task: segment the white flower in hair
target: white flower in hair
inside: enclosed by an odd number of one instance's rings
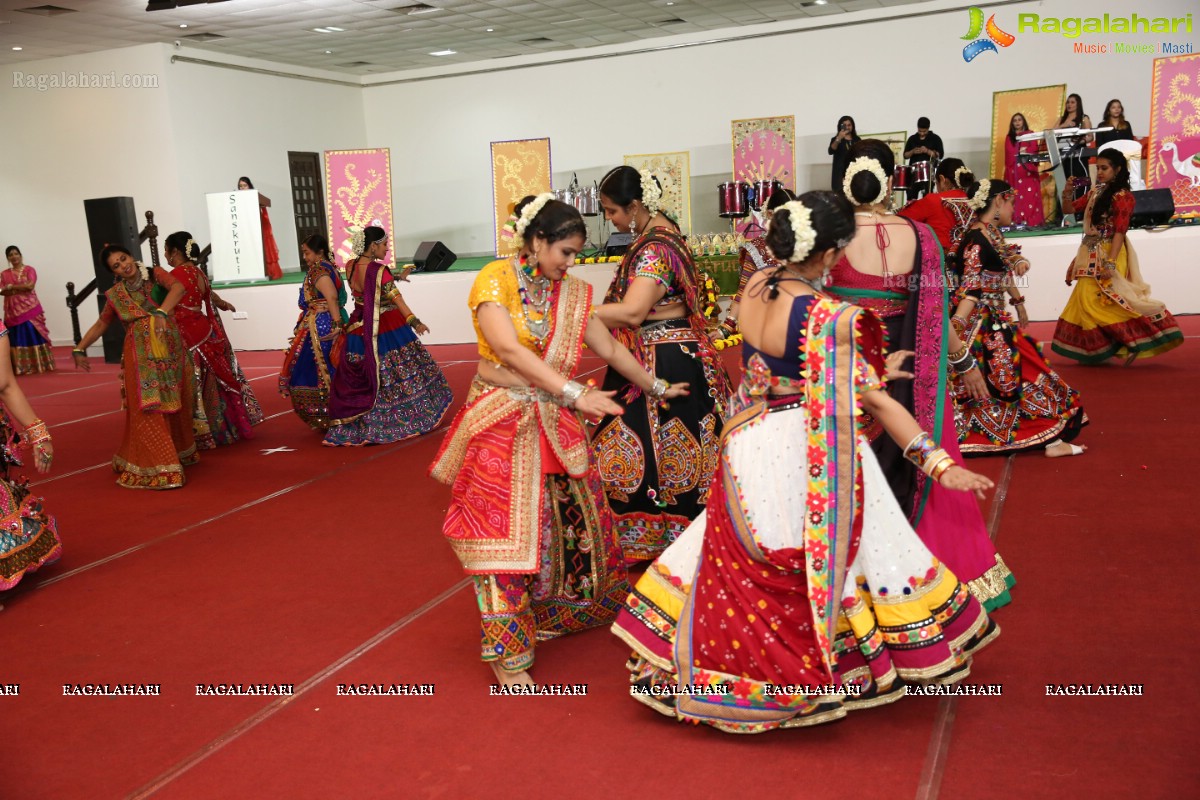
[[[192,247],[199,247],[193,238],[189,238],[185,244],[184,251],[185,258],[191,261],[192,255]]]
[[[641,169],[639,172],[642,195],[642,202],[652,216],[658,212],[661,208],[662,191],[652,174],[647,169]]]
[[[143,281],[149,280],[150,271],[147,265],[140,261],[134,261],[137,267],[140,275]]]
[[[780,224],[780,211],[788,211],[788,224],[792,231],[794,239],[794,247],[792,253],[786,257],[786,261],[794,263],[803,262],[811,254],[816,243],[817,234],[812,225],[812,219],[811,210],[801,202],[797,200],[788,202],[777,208],[773,213],[769,226]]]
[[[956,185],[960,184],[962,175],[965,173],[970,173],[969,168],[964,165],[956,169],[954,173],[954,181]]]
[[[860,156],[849,165],[845,174],[842,188],[846,197],[854,203],[861,203],[853,195],[851,188],[851,181],[859,172],[868,171],[878,179],[880,186],[879,194],[873,199],[864,204],[876,204],[882,202],[887,197],[887,177],[883,170],[881,165],[875,158]]]
[[[554,199],[554,193],[546,192],[538,195],[523,208],[521,213],[515,224],[515,234],[513,243],[518,250],[524,245],[525,239],[524,235],[529,226],[537,215],[548,202]]]
[[[979,182],[979,187],[975,193],[968,201],[968,206],[977,212],[983,209],[987,206],[991,185],[991,180],[986,178]]]

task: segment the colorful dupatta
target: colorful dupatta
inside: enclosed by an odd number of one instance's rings
[[[452,487],[452,501],[442,530],[468,574],[528,574],[537,572],[545,489],[544,475],[555,458],[571,478],[583,478],[589,471],[589,441],[579,414],[556,403],[554,397],[533,388],[493,387],[464,407],[455,419],[430,470],[431,477]],[[551,328],[544,345],[543,358],[550,368],[562,375],[574,375],[580,355],[591,302],[591,285],[568,276],[558,286]]]
[[[105,294],[109,306],[126,327],[126,335],[132,344],[134,363],[124,363],[124,370],[136,372],[138,389],[136,401],[142,412],[177,413],[184,407],[183,398],[184,370],[190,368],[180,332],[174,320],[152,317],[150,312],[156,308],[147,286],[141,291],[131,292],[123,281],[117,281]],[[126,403],[135,399],[126,397]]]
[[[45,313],[35,289],[26,292],[10,294],[4,297],[4,323],[9,329],[26,322],[31,322],[39,334],[49,343],[50,337],[45,319]],[[37,283],[37,272],[29,265],[22,265],[20,276],[13,267],[0,272],[0,285],[9,286],[25,283]]]
[[[722,465],[710,495],[704,550],[711,555],[701,559],[681,614],[673,658],[680,686],[723,687],[725,692],[678,695],[675,704],[681,716],[723,723],[724,728],[779,723],[816,708],[822,697],[799,690],[776,694],[767,687],[831,686],[838,682],[835,644],[848,571],[858,549],[863,521],[863,478],[858,434],[862,392],[881,387],[883,334],[877,319],[860,308],[819,297],[810,310],[802,349],[806,378],[802,400],[808,420],[806,448],[808,467],[805,517],[799,546],[772,550],[760,545],[744,508],[733,470]],[[752,357],[739,399],[745,407],[728,420],[722,438],[723,447],[768,414],[766,365]],[[724,653],[719,663],[692,648],[696,641],[708,642],[708,653]],[[716,598],[729,598],[723,614],[710,603],[713,590]],[[738,641],[749,630],[755,641]],[[807,649],[815,639],[815,659]]]
[[[947,282],[942,268],[943,256],[940,244],[928,225],[917,225],[908,220],[918,241],[918,248],[912,271],[908,275],[896,277],[907,279],[907,287],[895,290],[877,290],[841,285],[825,287],[831,295],[849,302],[880,300],[903,303],[905,309],[898,336],[889,337],[885,345],[887,350],[909,350],[914,352],[912,371],[916,377],[910,381],[899,381],[889,385],[889,394],[909,410],[923,430],[938,432],[943,430],[948,395],[947,342],[945,332],[949,330],[948,295]],[[888,438],[884,438],[878,456],[889,476],[894,471],[904,471],[903,485],[913,487],[911,492],[897,493],[897,498],[914,527],[920,520],[932,486],[926,475],[904,459],[899,447]],[[868,434],[874,440],[883,434],[878,425],[869,425]]]
[[[380,315],[380,296],[387,269],[381,262],[373,261],[368,266],[364,277],[362,301],[356,310],[362,312],[358,323],[365,345],[362,359],[357,361],[345,358],[339,361],[332,381],[328,407],[331,427],[346,424],[360,418],[374,407],[379,390],[380,378],[380,368],[377,339]]]
[[[616,271],[604,299],[605,303],[620,303],[637,270],[638,262],[644,250],[653,245],[659,246],[669,258],[673,272],[673,278],[685,304],[686,318],[697,335],[698,351],[704,365],[710,391],[716,399],[718,409],[723,412],[725,403],[732,392],[732,386],[727,373],[720,364],[719,357],[705,333],[709,325],[703,314],[704,303],[700,277],[685,237],[673,229],[652,227],[637,238],[626,253]],[[634,355],[643,366],[650,363],[639,329],[619,327],[611,331],[612,335]],[[631,386],[620,398],[625,402],[630,403],[642,393],[638,388]]]

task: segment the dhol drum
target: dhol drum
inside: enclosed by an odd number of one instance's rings
[[[909,186],[909,182],[911,175],[910,167],[903,165],[896,165],[893,172],[893,191],[901,191],[906,190]]]
[[[719,216],[726,218],[744,218],[749,214],[748,204],[748,197],[749,185],[741,182],[725,182],[718,185]]]
[[[591,187],[583,187],[577,193],[574,199],[574,206],[582,216],[597,216],[600,212],[599,191],[597,186]]]
[[[757,211],[760,211],[766,208],[770,198],[776,190],[782,186],[778,181],[773,179],[755,181],[751,186],[750,207]]]

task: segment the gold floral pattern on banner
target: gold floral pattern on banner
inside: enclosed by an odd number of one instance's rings
[[[393,223],[390,166],[390,152],[388,148],[357,150],[325,151],[324,156],[327,218],[330,231],[329,240],[338,269],[343,269],[346,261],[354,257],[351,248],[349,228],[355,226],[364,228],[373,225],[383,227],[388,236],[389,253],[395,254]]]
[[[761,180],[775,179],[791,190],[795,190],[795,116],[787,116],[732,120],[733,180],[751,183]]]
[[[860,135],[862,139],[877,139],[885,142],[893,153],[897,165],[905,164],[906,161],[903,156],[904,150],[904,146],[908,139],[908,135],[907,131],[892,131],[894,132],[863,134]]]
[[[1146,181],[1148,188],[1170,188],[1177,214],[1200,212],[1200,54],[1162,58],[1154,60]]]
[[[685,233],[691,229],[690,184],[690,152],[670,152],[666,153],[625,155],[624,164],[640,170],[645,169],[658,179],[663,191],[662,202],[662,210],[678,223]]]
[[[990,157],[987,175],[976,172],[977,165],[968,164],[977,178],[990,177],[1003,178],[1005,162],[1004,138],[1008,132],[1011,117],[1016,113],[1022,113],[1031,132],[1042,131],[1055,126],[1060,118],[1064,107],[1066,95],[1066,84],[1054,85],[994,92]]]
[[[495,249],[497,256],[511,255],[514,251],[509,241],[501,238],[501,230],[511,214],[516,203],[526,196],[551,191],[550,138],[491,142],[493,181]]]

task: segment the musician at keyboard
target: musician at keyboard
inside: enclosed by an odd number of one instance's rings
[[[1086,194],[1091,185],[1088,160],[1095,152],[1086,152],[1084,148],[1094,143],[1094,136],[1089,134],[1071,137],[1071,149],[1063,153],[1063,168],[1067,179],[1074,187],[1073,198],[1079,198]],[[1084,111],[1081,97],[1073,92],[1067,98],[1062,116],[1055,127],[1088,129],[1092,127],[1090,119]],[[1063,213],[1070,213],[1065,208]]]

